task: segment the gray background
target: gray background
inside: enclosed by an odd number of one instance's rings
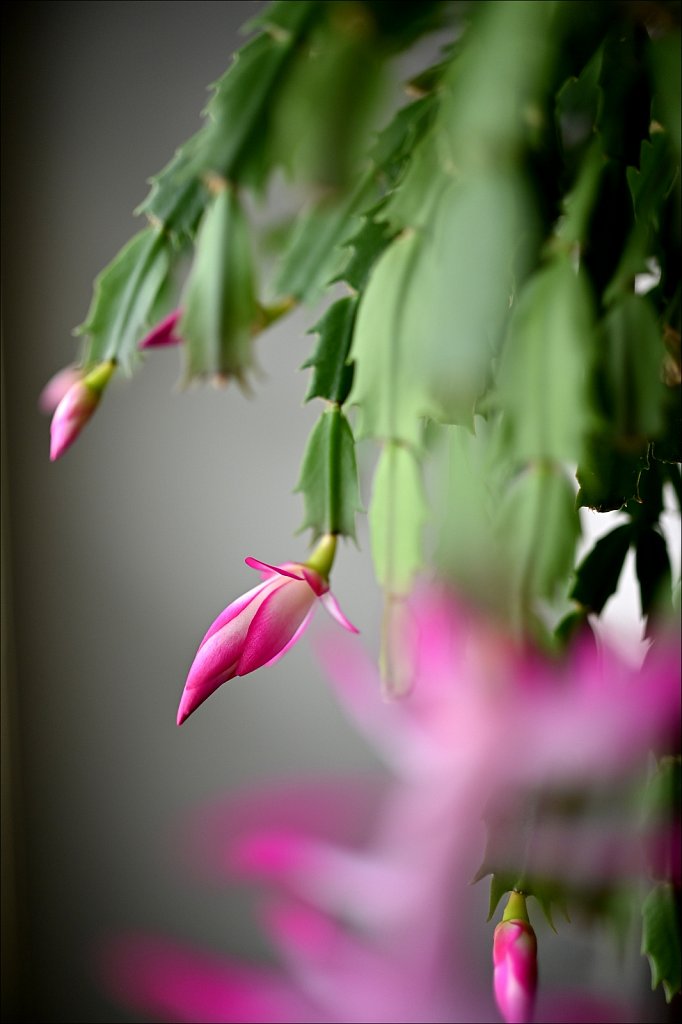
[[[310,349],[310,313],[293,317],[258,341],[258,359],[266,375],[251,402],[234,387],[176,392],[180,368],[177,351],[154,353],[134,379],[115,381],[78,443],[56,465],[48,462],[49,421],[38,412],[37,399],[45,380],[77,355],[71,330],[87,313],[93,277],[140,225],[130,213],[147,193],[146,179],[165,164],[178,144],[198,127],[209,84],[221,74],[241,41],[236,31],[261,3],[21,3],[4,10],[4,179],[3,324],[6,432],[5,475],[5,572],[11,580],[14,634],[9,719],[13,723],[18,803],[6,812],[14,827],[23,924],[31,927],[21,957],[31,994],[30,1020],[63,1021],[124,1019],[96,990],[91,959],[98,937],[127,926],[148,927],[220,948],[254,949],[257,942],[226,896],[187,879],[172,842],[185,809],[246,780],[306,771],[327,772],[372,764],[371,754],[345,724],[304,643],[278,666],[235,682],[179,730],[174,717],[188,666],[205,628],[225,605],[258,580],[242,561],[248,554],[273,562],[305,557],[305,537],[292,537],[302,518],[301,496],[293,495],[303,446],[320,407],[301,408],[308,376],[297,371]],[[363,557],[351,546],[340,556],[333,584],[343,606],[371,630],[374,589]]]
[[[177,144],[197,128],[208,85],[222,73],[239,41],[237,29],[260,3],[176,2],[63,2],[6,4],[3,11],[3,357],[5,441],[3,505],[3,651],[8,690],[3,696],[3,809],[10,844],[2,850],[7,924],[6,1020],[103,1021],[128,1020],[97,984],[95,953],[101,938],[130,926],[159,931],[210,948],[251,955],[262,952],[245,896],[211,887],[186,871],[175,840],[186,811],[249,780],[307,772],[377,769],[372,754],[345,723],[304,642],[275,667],[228,685],[179,731],[174,719],[187,668],[204,629],[227,603],[255,582],[242,560],[248,553],[270,562],[305,556],[305,538],[291,539],[303,513],[299,496],[293,495],[302,448],[319,409],[301,406],[307,377],[297,371],[312,343],[304,334],[315,314],[295,315],[258,341],[258,356],[266,375],[253,402],[234,389],[174,391],[180,368],[176,351],[153,353],[141,375],[112,384],[96,417],[71,451],[55,466],[48,462],[48,423],[36,406],[44,382],[78,351],[70,330],[85,317],[93,278],[139,225],[130,214],[146,193],[146,178],[166,163]],[[344,548],[332,580],[342,606],[370,638],[376,633],[380,605],[365,552]],[[586,974],[612,971],[611,955],[563,932],[544,971],[560,979],[568,953]],[[366,524],[360,524],[360,543],[366,553]],[[486,959],[489,930],[482,933]]]

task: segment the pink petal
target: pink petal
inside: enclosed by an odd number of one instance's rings
[[[104,979],[109,989],[137,1010],[160,1020],[210,1024],[311,1024],[329,1019],[320,1017],[319,1012],[285,977],[271,970],[256,968],[177,946],[168,940],[133,936],[110,943],[101,956]]]
[[[330,590],[322,595],[320,599],[327,612],[342,626],[350,632],[358,634],[359,630],[349,621],[342,611],[337,600]]]
[[[249,628],[261,605],[289,582],[280,577],[275,577],[261,584],[229,606],[215,621],[200,644],[188,674],[178,711],[177,721],[179,725],[222,684],[239,674],[237,669]]]
[[[250,567],[267,574],[268,576],[274,573],[297,580],[303,580],[304,576],[291,571],[284,566],[274,566],[249,556],[245,559],[245,563]],[[288,565],[295,566],[291,563],[285,563]]]
[[[301,570],[305,579],[317,597],[320,597],[329,590],[329,585],[318,572],[302,564]]]
[[[199,647],[203,646],[207,640],[231,621],[238,615],[269,585],[269,580],[259,584],[241,596],[224,609],[211,625],[200,643]]]
[[[279,652],[269,661],[262,667],[268,667],[275,664],[279,660],[296,644],[308,627],[312,618],[314,609],[312,606],[301,624],[283,649]]]
[[[282,652],[304,621],[315,600],[315,595],[307,583],[291,580],[270,593],[261,604],[249,627],[237,671],[237,675],[244,675],[265,665]]]
[[[163,347],[174,345],[182,344],[183,340],[180,335],[176,334],[174,330],[182,314],[182,310],[179,309],[172,312],[152,329],[137,345],[140,350]]]

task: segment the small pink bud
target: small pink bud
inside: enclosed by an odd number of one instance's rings
[[[537,987],[537,942],[535,934],[529,922],[525,907],[525,897],[520,893],[512,892],[502,921],[495,929],[493,942],[494,988],[497,1005],[506,1024],[531,1024]]]
[[[85,376],[78,379],[68,389],[55,409],[51,424],[50,460],[55,461],[72,445],[97,408],[103,391],[115,370],[115,361],[108,361],[97,366]]]
[[[171,313],[154,327],[138,344],[138,348],[141,350],[152,348],[158,348],[181,344],[184,340],[175,330],[183,312],[180,308]]]

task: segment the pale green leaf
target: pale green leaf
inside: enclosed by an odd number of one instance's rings
[[[500,566],[500,585],[507,585],[514,605],[524,616],[531,612],[537,599],[542,598],[552,599],[562,587],[573,565],[575,545],[579,534],[579,521],[575,506],[575,495],[570,483],[560,470],[541,464],[533,464],[513,481],[504,497],[497,522],[499,537],[504,538],[503,555]]]
[[[246,374],[253,365],[253,336],[262,324],[261,314],[256,299],[248,226],[237,196],[232,189],[226,188],[218,194],[202,220],[196,244],[195,258],[182,300],[184,312],[180,326],[180,332],[185,342],[186,378],[209,375],[234,376],[243,383]]]
[[[137,345],[151,325],[150,320],[158,296],[167,279],[170,266],[169,246],[165,238],[156,228],[148,227],[133,237],[95,280],[93,297],[86,321],[75,332],[88,336],[83,361],[87,367],[106,360],[116,360],[126,372],[130,372],[139,359]]]
[[[581,273],[574,270],[568,256],[559,256],[552,264],[537,273],[525,286],[513,311],[502,355],[497,382],[497,396],[504,413],[511,452],[518,460],[539,459],[579,461],[583,454],[586,434],[592,423],[588,391],[590,362],[594,360],[594,341],[592,305],[589,290]]]
[[[415,576],[423,566],[422,535],[428,512],[424,494],[419,463],[412,452],[400,445],[386,444],[383,448],[374,476],[369,518],[372,552],[377,580],[390,596],[401,596],[409,593]]]

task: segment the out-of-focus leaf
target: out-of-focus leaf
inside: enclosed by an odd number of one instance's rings
[[[355,513],[361,510],[353,434],[347,420],[337,405],[325,411],[313,429],[304,456],[300,479],[296,489],[304,495],[305,515],[301,530],[308,528],[312,530],[314,540],[326,533],[340,534],[355,539]]]
[[[355,364],[353,384],[348,402],[360,406],[356,432],[359,437],[371,436],[383,440],[400,440],[416,448],[420,445],[422,429],[420,419],[435,412],[421,365],[421,357],[416,340],[408,338],[403,328],[404,310],[407,295],[414,285],[412,277],[420,242],[419,236],[414,232],[406,232],[392,243],[376,264],[360,303],[350,356]]]
[[[520,461],[542,458],[559,461],[580,461],[591,415],[589,408],[586,371],[593,358],[592,304],[588,288],[581,274],[573,269],[568,256],[559,256],[551,265],[537,273],[526,285],[512,314],[508,336],[505,342],[497,382],[497,394],[506,418],[508,435],[513,455]]]
[[[597,126],[602,138],[606,155],[624,165],[636,165],[639,157],[641,140],[647,136],[651,113],[651,100],[645,61],[645,50],[648,44],[648,37],[644,28],[633,19],[619,19],[613,22],[605,38],[599,80],[602,95]]]
[[[389,443],[384,445],[374,476],[369,518],[372,552],[377,581],[390,596],[408,595],[415,576],[423,566],[422,533],[427,516],[427,511],[419,465],[413,453],[404,446]]]
[[[580,487],[577,498],[577,507],[588,507],[600,512],[618,510],[637,494],[641,474],[647,470],[649,465],[646,444],[632,451],[618,449],[612,439],[602,436],[595,436],[589,439],[586,456],[579,466],[576,474]]]
[[[214,84],[214,93],[206,109],[207,120],[193,148],[190,162],[191,170],[196,174],[212,172],[228,178],[235,176],[240,182],[239,164],[245,160],[253,164],[255,148],[261,161],[269,160],[269,137],[268,124],[273,102],[280,86],[280,73],[297,46],[300,37],[323,12],[319,5],[308,0],[294,0],[286,10],[282,9],[273,23],[271,16],[264,26],[265,30],[238,51],[229,70]]]
[[[615,593],[626,556],[633,538],[632,524],[626,523],[616,528],[598,540],[576,570],[576,580],[570,595],[576,601],[596,614],[600,613],[610,596]]]
[[[338,280],[344,280],[351,288],[360,291],[365,287],[372,267],[392,239],[393,233],[387,224],[381,220],[374,220],[370,215],[363,219],[363,224],[360,230],[344,244],[343,249],[349,248],[352,250],[337,277]]]
[[[498,348],[515,276],[523,276],[523,261],[519,251],[524,231],[530,233],[532,220],[523,188],[513,175],[482,176],[461,186],[452,184],[443,190],[427,221],[416,231],[406,231],[389,245],[374,267],[360,305],[352,353],[357,367],[350,401],[360,405],[359,435],[401,439],[415,446],[421,431],[419,417],[428,416],[446,422],[472,424],[476,401],[488,385],[493,357]]]
[[[562,472],[555,468],[539,463],[530,466],[511,484],[499,510],[498,528],[500,535],[505,538],[504,555],[507,563],[500,566],[500,578],[505,571],[508,576],[514,604],[524,614],[528,614],[536,599],[543,597],[552,598],[565,580],[573,564],[575,544],[579,533],[579,524],[572,487]]]
[[[550,83],[553,50],[557,38],[552,26],[554,6],[529,0],[517,0],[513,3],[495,2],[476,6],[469,36],[461,56],[454,60],[445,81],[446,95],[443,106],[443,126],[448,134],[453,156],[459,170],[476,174],[483,168],[494,168],[515,160],[527,136],[534,116],[541,116],[544,92]]]
[[[604,158],[599,140],[595,140],[586,152],[580,167],[575,185],[565,198],[563,204],[563,214],[556,231],[556,239],[569,248],[575,245],[582,245],[587,237],[590,217],[597,198],[600,176],[604,167]]]
[[[348,361],[357,307],[357,297],[347,297],[337,301],[326,312],[322,318],[310,331],[319,335],[319,340],[314,354],[304,363],[302,368],[313,367],[311,383],[306,396],[306,402],[317,397],[342,405],[350,392],[353,376],[353,366]]]
[[[419,372],[426,378],[432,406],[437,410],[437,419],[471,426],[476,402],[487,386],[492,373],[492,360],[499,350],[514,285],[525,278],[527,250],[533,246],[534,223],[533,210],[521,180],[513,172],[485,175],[444,189],[421,233],[422,238],[408,292],[403,301],[399,328],[406,348],[416,348]]]
[[[264,323],[256,298],[248,228],[239,200],[233,189],[225,187],[215,198],[203,218],[197,238],[195,256],[182,301],[184,312],[180,325],[180,333],[184,340],[186,379],[211,375],[222,377],[234,376],[240,383],[245,384],[247,374],[253,365],[253,336]]]
[[[593,55],[577,77],[573,77],[566,81],[558,92],[556,100],[556,119],[560,134],[564,158],[572,169],[578,160],[582,160],[583,168],[591,158],[589,154],[595,147],[594,132],[598,115],[601,93],[598,82],[601,68],[602,51],[600,47]],[[598,150],[602,151],[601,143],[597,142]],[[578,173],[583,176],[584,170]]]
[[[321,6],[308,0],[292,0],[285,4],[275,4],[259,18],[252,21],[249,28],[264,28],[263,32],[238,51],[229,69],[214,86],[215,91],[205,112],[208,118],[203,127],[181,147],[163,170],[151,179],[152,190],[136,212],[146,213],[152,221],[161,223],[174,238],[182,241],[193,236],[209,195],[202,178],[212,174],[245,182],[260,184],[269,170],[268,111],[282,70],[310,20],[321,13]]]
[[[682,985],[681,969],[682,951],[674,890],[670,883],[660,883],[648,894],[642,906],[642,920],[643,928],[641,952],[649,959],[652,977],[652,989],[662,983],[668,1003],[679,992]]]
[[[85,366],[91,366],[106,360],[116,360],[126,372],[130,372],[139,358],[137,344],[151,325],[151,317],[156,301],[169,273],[170,258],[167,240],[161,232],[150,226],[132,238],[95,280],[93,298],[86,320],[75,332],[88,337],[83,360]]]
[[[654,527],[642,529],[638,533],[636,543],[636,572],[639,585],[642,616],[646,616],[651,624],[652,617],[669,615],[672,611],[672,582],[671,567],[665,539]]]
[[[679,31],[668,33],[661,38],[651,42],[649,49],[649,65],[654,75],[656,87],[654,106],[654,116],[660,118],[669,134],[679,161],[682,145],[682,96],[680,88],[681,72],[681,55],[682,49]]]
[[[315,202],[299,220],[287,249],[282,257],[275,284],[275,292],[308,303],[316,301],[329,283],[336,278],[348,256],[341,247],[348,234],[348,225],[353,215],[366,206],[372,196],[377,196],[372,174],[366,173],[359,180],[355,188],[346,195],[327,197]]]
[[[659,225],[660,213],[666,197],[680,171],[672,156],[672,150],[667,134],[658,131],[649,139],[642,142],[639,164],[639,168],[628,167],[626,173],[628,184],[632,196],[635,220],[615,273],[604,294],[606,304],[616,301],[620,294],[629,296],[635,276],[647,270],[647,259],[656,252],[656,236]]]
[[[650,303],[641,296],[629,295],[612,308],[603,322],[602,359],[601,373],[604,411],[608,419],[610,429],[624,448],[631,450],[661,433],[664,423],[663,414],[666,392],[661,377],[665,351],[662,336]]]
[[[382,71],[385,55],[377,25],[366,5],[357,3],[326,4],[326,17],[318,19],[312,27],[305,46],[298,49],[277,95],[273,113],[270,143],[277,162],[286,166],[295,179],[329,188],[345,188],[357,170],[360,158],[366,148],[368,132],[383,83]]]

